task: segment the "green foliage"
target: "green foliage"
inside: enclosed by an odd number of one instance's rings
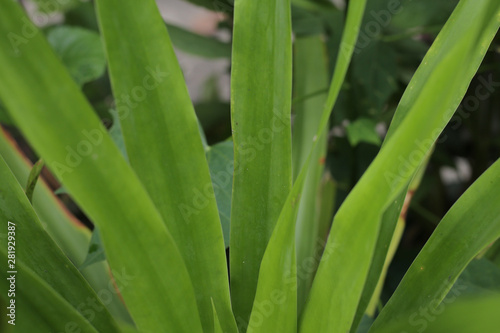
[[[326,0],[188,0],[195,5],[220,13],[218,29],[232,36],[225,42],[164,22],[154,0],[99,0],[89,3],[36,0],[43,30],[33,24],[16,1],[0,0],[0,122],[15,138],[0,134],[0,260],[10,266],[0,272],[0,330],[8,332],[187,332],[231,333],[394,332],[497,332],[499,327],[500,170],[496,89],[498,66],[500,3],[496,0],[403,1],[391,0],[350,0],[345,10]],[[205,95],[193,105],[174,47],[199,57],[226,61],[231,73],[230,101],[220,97],[215,78],[208,81]],[[16,325],[9,324],[12,300],[16,301]],[[469,177],[463,165],[464,156],[474,162]],[[94,224],[93,234],[69,210],[89,225]],[[460,182],[444,180],[451,172]],[[62,16],[64,25],[49,19]],[[52,191],[59,187],[62,201]],[[11,294],[14,275],[16,295]],[[33,166],[24,155],[38,162]],[[453,151],[460,143],[465,149]],[[44,160],[48,170],[41,173]]]
[[[79,85],[95,80],[103,75],[106,67],[106,60],[100,37],[97,33],[79,28],[64,26],[59,26],[49,30],[47,34],[47,39],[56,53],[67,68],[70,74]]]
[[[361,142],[372,143],[370,144],[381,145],[381,140],[376,131],[376,124],[373,120],[366,118],[361,118],[350,124],[346,127],[347,132],[347,136],[349,141],[352,146],[356,146]]]
[[[168,24],[167,27],[173,44],[180,49],[186,52],[208,58],[230,58],[231,54],[231,44],[222,42],[216,39],[202,36],[191,32],[173,25]]]
[[[224,141],[208,148],[206,155],[213,185],[223,232],[225,247],[229,248],[231,203],[233,172],[232,164],[234,164],[233,141]]]
[[[247,323],[254,301],[260,266],[264,253],[292,184],[291,147],[291,125],[290,118],[292,78],[291,10],[289,1],[276,1],[261,0],[236,2],[234,23],[231,86],[231,97],[232,103],[231,116],[234,147],[234,175],[231,212],[230,257],[232,307],[237,318]]]
[[[492,292],[500,293],[500,268],[492,263],[491,261],[485,259],[472,260],[471,262],[461,274],[447,296],[446,295],[445,300],[453,299],[454,296],[475,296],[484,294],[487,295]]]
[[[95,263],[100,262],[105,260],[105,254],[103,246],[98,229],[96,228],[92,233],[92,237],[91,237],[86,258],[83,262],[79,267],[80,270]]]
[[[0,176],[2,180],[0,191],[0,217],[2,221],[2,227],[9,232],[2,235],[0,252],[3,262],[7,264],[1,274],[2,278],[2,297],[7,298],[8,291],[13,289],[7,285],[18,283],[20,287],[19,307],[21,312],[25,309],[35,321],[18,321],[22,330],[29,331],[38,330],[37,321],[51,321],[50,329],[65,330],[65,321],[57,321],[57,312],[65,313],[68,317],[67,321],[74,321],[90,332],[106,331],[113,332],[118,332],[116,324],[106,309],[94,315],[95,319],[91,324],[76,310],[87,299],[92,299],[102,308],[102,304],[95,293],[74,266],[44,230],[25,193],[12,174],[4,160],[0,158]],[[55,310],[47,311],[44,303],[44,299],[51,299],[51,303]],[[11,280],[13,275],[7,272],[19,271],[18,279]],[[12,245],[15,249],[15,258],[10,257],[12,250]]]
[[[32,201],[34,189],[35,187],[41,172],[44,166],[44,164],[43,160],[39,160],[34,164],[29,176],[25,191],[26,192],[26,196],[31,203]]]
[[[130,163],[158,210],[168,230],[173,236],[190,274],[195,293],[203,329],[209,332],[213,326],[212,300],[221,316],[221,324],[225,330],[236,330],[230,309],[228,280],[222,233],[208,167],[193,107],[170,41],[154,1],[140,3],[133,1],[129,3],[103,1],[97,3],[97,11],[106,49],[114,95],[123,98],[116,101],[116,109],[119,115],[128,156]],[[117,12],[116,7],[121,5],[128,9]],[[119,38],[127,30],[127,40]],[[158,163],[149,163],[152,155]],[[138,48],[133,45],[141,43],[144,47]],[[148,25],[140,24],[147,18]],[[133,104],[127,103],[131,98]],[[127,67],[133,63],[134,67]]]

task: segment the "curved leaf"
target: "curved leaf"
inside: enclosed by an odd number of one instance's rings
[[[94,80],[100,77],[104,74],[106,66],[106,60],[100,36],[95,32],[77,27],[61,26],[51,28],[47,34],[47,38],[52,47],[61,60],[65,65],[73,78],[80,85]]]
[[[384,333],[418,332],[435,333],[451,332],[456,333],[469,333],[473,332],[496,333],[500,324],[500,318],[497,311],[500,307],[500,296],[489,296],[487,297],[473,298],[451,304],[442,304],[437,311],[426,312],[426,318],[416,321],[408,321],[408,317],[415,315],[415,313],[408,313],[403,320],[396,321],[392,321],[390,326],[386,327]]]
[[[44,180],[40,179],[37,183],[33,195],[33,207],[41,222],[43,227],[70,260],[76,265],[82,263],[87,252],[88,243],[90,238],[90,231],[67,210],[53,193]],[[15,176],[19,184],[26,184],[30,172],[31,164],[21,153],[19,149],[11,138],[5,132],[0,132],[0,153]],[[108,264],[103,262],[81,270],[81,273],[93,288],[96,291],[108,289],[111,278]],[[112,292],[112,299],[107,298],[106,306],[114,316],[120,317],[124,320],[130,320],[130,317],[118,294]]]
[[[204,332],[211,332],[213,325],[212,298],[224,328],[227,332],[236,332],[236,326],[231,310],[226,258],[222,232],[212,183],[195,113],[178,63],[166,29],[155,2],[151,0],[138,1],[134,0],[100,0],[95,3],[106,48],[112,85],[129,161],[157,208],[183,257],[193,283]]]
[[[250,315],[255,294],[261,261],[279,215],[292,184],[291,156],[291,109],[292,73],[291,9],[289,0],[242,0],[236,2],[235,11],[231,81],[232,125],[234,148],[234,175],[231,220],[230,257],[231,283],[231,294],[234,312],[242,332]]]
[[[303,198],[300,203],[297,215],[296,232],[299,236],[296,241],[297,263],[299,272],[298,283],[298,313],[300,313],[306,299],[316,269],[319,262],[311,259],[316,256],[319,233],[319,206],[317,202],[320,183],[325,163],[327,139],[326,132],[319,139],[321,147],[317,150],[312,163],[309,167],[302,194]],[[307,96],[328,86],[328,69],[325,45],[320,35],[306,37],[297,37],[295,41],[295,51],[294,77],[295,83],[294,92],[295,96]],[[293,125],[292,148],[293,174],[297,176],[313,145],[313,139],[316,134],[326,98],[326,90],[323,94],[310,98],[294,105],[295,115]]]
[[[65,332],[71,330],[92,333],[103,332],[98,330],[88,321],[101,311],[95,310],[104,308],[97,303],[91,304],[98,308],[92,308],[85,303],[86,297],[79,307],[84,310],[80,313],[58,293],[52,289],[49,285],[30,270],[31,269],[21,262],[16,263],[17,274],[15,282],[16,286],[14,299],[7,296],[11,287],[10,280],[8,280],[11,276],[6,274],[4,270],[0,273],[0,279],[1,295],[10,305],[10,300],[15,300],[15,318],[7,317],[7,320],[13,320],[11,325],[15,325],[13,331],[22,332]],[[8,258],[6,247],[2,246],[0,250],[0,260],[6,263]],[[115,327],[110,332],[119,332]],[[89,298],[92,302],[96,299]],[[85,316],[81,313],[85,312]]]
[[[414,76],[407,90],[407,99],[403,98],[399,106],[409,110],[401,124],[344,202],[335,217],[326,250],[332,253],[320,264],[303,317],[301,328],[303,332],[318,331],[346,332],[350,327],[366,280],[379,230],[381,217],[384,211],[408,183],[415,171],[420,165],[463,98],[468,86],[500,24],[498,18],[499,2],[486,0],[478,1],[462,0],[423,61],[421,68]],[[316,320],[317,316],[328,319],[320,321]],[[406,104],[410,100],[414,103]]]
[[[259,282],[250,320],[250,327],[256,331],[268,332],[273,331],[295,332],[297,325],[297,273],[295,253],[295,224],[301,193],[313,156],[318,153],[321,145],[319,140],[326,130],[330,114],[343,82],[352,56],[353,48],[347,47],[339,50],[335,74],[332,80],[327,100],[325,104],[309,156],[305,160],[296,180],[284,204],[263,258],[259,275]],[[348,12],[347,25],[343,35],[343,45],[354,45],[358,34],[358,28],[362,18],[365,5],[365,0],[352,2]],[[262,324],[257,324],[262,316],[262,304],[267,304],[267,310],[270,302],[272,306],[272,311],[267,313]],[[328,257],[328,250],[322,257]]]
[[[224,241],[226,248],[229,247],[230,225],[231,202],[232,190],[234,157],[233,156],[233,141],[225,141],[207,148],[207,159],[209,166],[220,218],[224,237]]]
[[[231,58],[231,44],[220,41],[214,38],[200,35],[171,24],[167,24],[168,32],[175,47],[190,54],[197,55],[207,58]]]
[[[27,139],[44,159],[89,217],[100,229],[108,260],[112,269],[131,276],[128,286],[121,291],[138,329],[148,331],[202,332],[201,324],[198,318],[195,294],[186,267],[177,247],[149,196],[133,171],[125,161],[80,91],[38,30],[30,23],[17,3],[7,0],[0,0],[2,7],[0,15],[0,75],[4,78],[0,83],[0,96],[6,107]],[[13,43],[24,33],[26,43]],[[158,257],[159,253],[169,254],[164,257]]]
[[[391,322],[400,320],[405,315],[413,311],[418,315],[410,316],[410,320],[415,321],[419,319],[419,309],[433,310],[437,308],[456,280],[471,260],[487,246],[500,237],[500,193],[498,189],[500,185],[500,160],[498,160],[466,191],[445,216],[436,229],[409,269],[391,298],[375,321],[370,332],[386,332],[385,327]]]
[[[15,254],[14,260],[9,262],[9,266],[1,273],[9,275],[8,271],[16,271],[18,267],[24,267],[32,273],[25,273],[34,276],[44,282],[53,293],[57,293],[73,311],[81,305],[82,301],[89,298],[95,300],[95,304],[103,310],[94,314],[92,322],[84,324],[94,327],[96,331],[118,332],[117,326],[110,314],[104,307],[95,293],[77,270],[44,230],[24,192],[9,169],[4,160],[0,156],[0,217],[1,231],[0,244],[3,252],[12,247]],[[16,282],[19,290],[25,286],[21,282],[24,277],[25,271],[18,271],[20,281]],[[8,235],[7,231],[14,231]]]

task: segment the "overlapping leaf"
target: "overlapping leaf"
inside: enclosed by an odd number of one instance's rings
[[[459,104],[499,25],[498,14],[500,6],[496,1],[471,1],[463,0],[460,4],[423,61],[421,68],[415,75],[398,107],[409,110],[400,114],[401,124],[345,201],[335,217],[326,249],[332,252],[320,265],[302,321],[301,328],[302,332],[319,331],[344,332],[349,329],[366,279],[379,229],[381,216],[385,209],[405,186],[421,163]],[[315,320],[319,317],[327,319],[321,321]],[[474,24],[468,24],[472,17]]]
[[[314,259],[317,253],[320,223],[319,216],[319,207],[316,202],[325,161],[327,138],[325,133],[318,139],[321,147],[315,151],[305,182],[303,190],[303,199],[300,201],[296,224],[297,242],[297,260],[299,273],[298,284],[298,312],[300,313],[307,296],[317,266],[320,262]],[[294,90],[295,98],[312,94],[325,88],[328,83],[328,68],[325,45],[320,36],[301,37],[295,40],[295,55],[294,72],[295,86]],[[313,139],[316,134],[326,98],[326,92],[316,96],[308,98],[294,105],[294,111],[295,115],[293,125],[292,150],[293,172],[296,178],[313,145]]]
[[[292,82],[291,10],[289,0],[244,0],[236,2],[233,41],[231,93],[232,111],[232,124],[234,147],[234,175],[231,220],[230,257],[232,304],[236,317],[241,319],[239,326],[244,330],[249,317],[256,291],[259,268],[264,252],[292,183],[291,156],[291,104]]]
[[[13,275],[15,279],[10,282],[18,285],[17,289],[26,293],[27,289],[34,288],[31,295],[27,293],[23,297],[31,296],[33,304],[44,304],[45,291],[53,296],[54,302],[53,306],[59,311],[77,314],[81,312],[79,323],[84,327],[91,327],[90,330],[100,331],[119,332],[116,323],[92,289],[77,270],[44,230],[24,192],[7,166],[4,160],[0,157],[0,218],[2,228],[0,242],[6,270],[2,270],[2,282]],[[92,299],[101,311],[95,311],[92,317],[83,318],[87,299]],[[64,322],[56,324],[52,322],[51,331],[59,327],[63,327]],[[9,249],[9,261],[7,267],[7,249]],[[24,316],[22,304],[19,316]],[[42,290],[37,290],[37,285],[43,285]],[[10,288],[4,288],[2,293],[6,293]],[[19,276],[15,273],[11,275],[11,271],[17,272]]]
[[[39,179],[34,190],[32,205],[45,230],[75,266],[80,265],[83,261],[87,252],[87,247],[90,237],[90,232],[73,216],[69,213],[59,200],[55,197],[50,189],[43,179]],[[19,184],[26,184],[31,166],[15,145],[14,141],[4,133],[0,133],[0,154],[14,174]],[[108,289],[111,278],[108,264],[103,262],[81,270],[82,274],[95,291]],[[129,320],[130,318],[120,298],[116,293],[112,293],[111,299],[107,298],[106,306],[113,315],[124,320]]]
[[[222,325],[227,332],[235,331],[236,327],[231,310],[227,269],[222,232],[216,202],[204,149],[200,137],[197,119],[184,80],[165,26],[154,1],[97,1],[97,12],[106,48],[114,96],[130,164],[144,185],[172,235],[183,257],[191,277],[197,298],[199,310],[204,331],[209,332],[213,327],[212,298]],[[124,31],[128,37],[123,38]]]
[[[385,328],[391,321],[399,321],[405,315],[414,311],[418,313],[419,308],[431,310],[436,309],[467,265],[480,251],[500,237],[500,192],[498,188],[500,184],[500,159],[488,169],[465,193],[454,205],[440,223],[411,266],[395,292],[374,323],[370,332],[385,332]]]
[[[125,161],[80,91],[38,30],[30,23],[17,3],[7,0],[1,0],[2,9],[0,23],[0,75],[4,78],[0,83],[0,96],[6,107],[27,139],[71,193],[74,199],[100,229],[108,260],[113,270],[131,276],[127,287],[122,289],[122,294],[139,329],[153,331],[202,332],[195,295],[187,269],[177,247],[149,196],[135,174]],[[184,320],[189,315],[190,321]]]
[[[358,28],[363,15],[365,0],[352,2],[348,12],[347,25],[343,37],[343,41],[337,62],[336,69],[319,124],[309,155],[305,160],[291,191],[288,196],[279,217],[263,258],[259,275],[259,283],[250,321],[250,325],[257,331],[265,332],[279,330],[285,332],[295,332],[297,328],[297,272],[295,254],[295,222],[298,211],[301,192],[311,163],[313,154],[317,154],[317,150],[321,147],[318,140],[326,130],[329,117],[334,104],[337,98],[346,74],[353,50],[349,45],[354,45],[358,34]],[[263,303],[270,303],[275,305],[269,316],[268,314],[261,325],[252,324],[258,319],[261,312],[260,308]],[[329,257],[329,249],[323,256]]]

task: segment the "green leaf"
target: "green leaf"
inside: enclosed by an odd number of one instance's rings
[[[500,184],[500,160],[498,160],[466,191],[445,216],[436,229],[409,269],[391,298],[377,318],[370,332],[386,332],[385,328],[389,322],[398,321],[405,315],[420,308],[436,309],[449,291],[460,274],[474,257],[489,244],[500,237],[500,193],[497,188]]]
[[[334,219],[330,236],[325,251],[331,250],[331,255],[321,262],[312,287],[310,296],[303,315],[301,328],[303,332],[320,331],[343,332],[349,330],[365,283],[379,231],[382,214],[407,184],[460,103],[474,74],[479,66],[499,25],[498,12],[500,5],[495,1],[473,1],[463,0],[433,45],[414,77],[398,107],[409,111],[400,114],[401,124],[344,202]],[[466,23],[473,17],[475,24]],[[315,319],[319,317],[327,319],[320,321]]]
[[[226,248],[229,247],[230,225],[231,201],[233,177],[233,167],[234,163],[233,158],[233,141],[226,141],[210,147],[207,152],[207,159],[209,166],[216,199],[224,237],[224,241]]]
[[[374,316],[376,310],[380,302],[380,298],[387,274],[388,268],[399,245],[405,226],[405,220],[404,216],[407,212],[402,212],[403,206],[407,210],[414,193],[418,188],[424,175],[432,151],[430,151],[422,164],[412,179],[407,189],[405,188],[396,198],[385,211],[382,216],[381,225],[370,268],[358,306],[356,314],[351,327],[351,332],[356,332],[359,324],[366,313],[370,317]],[[391,126],[389,133],[384,140],[384,144],[388,141],[394,132],[394,127]],[[403,108],[397,112],[404,112]],[[400,126],[394,122],[393,126]]]
[[[15,311],[16,319],[9,324],[18,332],[64,332],[70,330],[79,330],[83,332],[97,333],[101,331],[94,327],[84,315],[80,313],[48,284],[40,278],[26,265],[21,262],[16,263],[17,274],[15,280],[16,285],[15,298],[8,297],[8,292],[11,287],[10,281],[6,279],[12,277],[3,270],[0,274],[0,286],[2,290],[0,294],[5,301],[15,299]],[[8,259],[6,246],[2,246],[0,250],[0,259],[5,263]],[[82,307],[86,306],[85,309],[87,316],[94,315],[102,311],[93,311],[84,301]],[[119,332],[117,328],[108,328],[104,331],[109,332]],[[88,297],[92,302],[97,299]],[[102,305],[94,304],[102,309]],[[91,322],[95,323],[98,319],[95,319]],[[12,320],[10,316],[6,320]],[[87,299],[83,298],[79,301]]]
[[[114,0],[96,2],[100,26],[105,45],[113,91],[130,164],[147,191],[179,249],[189,272],[196,296],[202,326],[205,332],[213,330],[213,314],[211,300],[212,298],[225,331],[236,332],[236,325],[231,310],[226,258],[222,231],[210,174],[196,116],[185,83],[163,20],[154,1]]]
[[[339,51],[335,74],[332,80],[327,100],[324,106],[320,124],[313,141],[313,146],[287,198],[273,232],[263,258],[259,274],[259,282],[250,320],[250,327],[256,331],[269,332],[279,331],[288,332],[297,332],[297,326],[297,271],[295,253],[295,222],[299,207],[300,196],[312,157],[318,151],[321,146],[318,139],[325,133],[331,111],[341,89],[353,51],[353,47],[347,47],[355,44],[366,1],[353,1],[349,10],[347,18],[347,26],[344,31],[343,40],[344,47]],[[263,322],[259,324],[263,311],[271,312],[271,314],[265,317]],[[328,257],[329,248],[323,256]],[[263,310],[263,304],[267,310],[271,307],[271,311]]]
[[[116,145],[120,151],[123,157],[128,161],[128,154],[126,148],[122,131],[118,113],[116,110],[110,110],[110,113],[113,119],[113,123],[108,132],[111,138]]]
[[[296,233],[301,236],[297,238],[297,263],[299,272],[298,287],[298,312],[300,313],[306,299],[317,266],[319,261],[310,259],[316,257],[320,224],[317,197],[325,162],[327,139],[325,132],[319,139],[321,146],[312,157],[313,161],[309,167],[302,193],[303,198],[299,205],[296,226]],[[328,85],[328,68],[326,58],[326,47],[320,36],[311,36],[309,37],[298,37],[295,41],[295,85],[294,92],[296,96],[306,96]],[[295,116],[293,125],[292,148],[293,172],[295,178],[305,162],[313,144],[313,140],[318,128],[326,98],[326,92],[294,105]]]
[[[47,34],[47,38],[56,53],[68,69],[71,75],[78,84],[82,85],[88,82],[95,80],[103,75],[106,67],[106,61],[104,52],[100,38],[98,34],[92,31],[76,27],[62,26],[51,28]]]
[[[12,120],[5,109],[0,100],[0,124],[5,125],[14,125]]]
[[[82,264],[79,267],[80,271],[86,267],[98,262],[104,261],[106,258],[103,245],[101,241],[99,232],[97,228],[95,228],[92,234],[88,248],[88,252],[86,257]]]
[[[381,144],[381,140],[376,130],[376,122],[371,119],[367,118],[360,118],[355,121],[349,124],[346,129],[347,131],[347,136],[352,147],[354,147],[362,142],[373,144],[377,146]]]
[[[69,193],[66,188],[63,187],[65,186],[61,186],[55,190],[54,193],[56,195],[61,195],[65,194],[69,195]]]
[[[325,172],[320,185],[320,191],[317,197],[319,202],[319,209],[318,218],[319,222],[318,241],[320,243],[321,247],[318,249],[320,254],[323,252],[329,232],[334,213],[337,194],[338,186],[336,182],[333,179],[329,171]]]
[[[323,89],[328,85],[326,53],[325,47],[320,36],[311,36],[305,37],[297,38],[295,42],[294,59],[294,78],[296,82],[294,89],[295,100],[294,107],[294,121],[292,143],[293,178],[296,179],[300,171],[306,160],[313,145],[313,140],[318,130],[327,93]],[[317,156],[317,163],[320,157],[320,156]],[[307,98],[300,98],[307,95]],[[323,142],[327,139],[323,137]],[[322,92],[317,94],[318,91]]]
[[[27,197],[30,202],[32,202],[33,194],[35,187],[41,172],[44,166],[44,162],[42,158],[34,164],[32,169],[29,175],[27,183],[25,192]]]
[[[34,190],[33,197],[33,207],[39,217],[43,227],[70,260],[76,264],[81,263],[85,258],[90,237],[90,231],[68,211],[54,195],[48,185],[41,178]],[[0,135],[0,153],[14,174],[19,184],[26,184],[32,167],[29,162],[16,147],[14,141],[2,132]],[[82,274],[95,291],[109,290],[111,279],[108,264],[103,262],[96,264],[81,271]],[[113,315],[124,320],[130,321],[130,317],[122,301],[116,293],[111,292],[111,299],[108,293],[101,295],[106,296],[106,306]]]
[[[374,319],[366,315],[364,315],[360,321],[360,323],[358,329],[354,332],[359,333],[367,333],[373,323]]]
[[[487,296],[493,292],[500,293],[500,268],[490,261],[486,259],[480,259],[476,260],[472,260],[460,275],[448,294],[443,301],[454,300],[455,297],[474,296]]]
[[[0,83],[0,97],[25,137],[70,192],[73,198],[100,230],[109,263],[113,270],[131,276],[127,288],[123,288],[122,295],[138,328],[144,331],[202,332],[201,324],[198,318],[195,293],[183,259],[155,206],[134,172],[123,158],[78,87],[36,27],[28,23],[27,18],[17,3],[7,0],[2,0],[0,28],[0,75],[4,78]],[[22,31],[30,31],[29,43],[15,43],[14,37],[19,37]],[[159,258],[158,253],[169,253]],[[186,316],[190,316],[191,320],[185,321]]]
[[[122,333],[141,333],[135,327],[129,324],[123,323],[122,322],[120,326],[121,332]]]
[[[400,320],[393,320],[383,333],[417,332],[440,333],[446,332],[461,333],[479,332],[492,333],[497,332],[500,325],[500,318],[497,311],[500,307],[500,297],[496,296],[490,296],[488,297],[472,298],[461,301],[444,303],[440,305],[438,310],[422,309],[426,317],[421,317],[418,312],[408,313]]]
[[[213,314],[214,318],[213,319],[214,325],[213,332],[216,333],[223,333],[222,327],[221,327],[220,323],[216,310],[215,306],[212,301]]]
[[[231,219],[230,259],[231,279],[231,293],[233,309],[241,331],[245,332],[245,327],[250,315],[255,294],[261,261],[282,207],[291,188],[292,181],[291,154],[291,104],[292,82],[292,48],[290,0],[243,0],[235,2],[231,83],[232,125],[234,148],[234,174]]]
[[[103,307],[96,294],[86,282],[77,270],[44,230],[23,190],[8,167],[4,160],[0,157],[0,204],[0,223],[2,228],[0,242],[2,255],[6,257],[3,262],[7,264],[7,249],[9,248],[9,262],[2,272],[2,281],[6,280],[6,276],[15,276],[18,288],[27,292],[23,283],[24,278],[28,284],[46,284],[48,289],[66,304],[60,306],[61,311],[75,311],[79,307],[83,317],[82,300],[89,298],[96,301],[97,306]],[[92,331],[100,331],[119,332],[116,324],[107,310],[96,312],[92,321],[87,317],[88,323],[82,324],[84,328],[90,325]],[[43,298],[43,291],[34,291],[32,295],[26,294],[40,302]],[[24,317],[21,311],[20,318]],[[10,257],[14,252],[14,258]],[[5,288],[5,294],[9,288]]]
[[[416,190],[428,162],[424,162],[419,168],[419,170],[411,182],[415,188],[403,189],[386,210],[382,216],[381,224],[377,241],[373,254],[372,262],[354,320],[351,328],[351,332],[355,332],[359,323],[366,311],[369,315],[373,315],[374,308],[378,302],[378,293],[380,293],[385,279],[385,272],[389,264],[391,253],[397,245],[392,243],[398,242],[399,237],[397,233],[401,233],[403,227],[400,217],[402,208],[407,196],[408,191]],[[387,143],[402,122],[394,119],[404,119],[410,108],[398,108],[392,122],[384,141],[383,147]],[[386,3],[375,4],[370,13],[372,18],[375,13],[381,14],[380,10],[385,10]],[[429,152],[427,158],[428,159],[431,153]],[[370,18],[366,18],[368,22]]]
[[[262,260],[260,268],[257,289],[248,326],[247,333],[270,332],[297,332],[297,273],[295,243],[295,222],[299,207],[300,195],[306,174],[302,172],[297,179],[295,184],[287,198],[280,215]]]
[[[171,24],[166,24],[173,44],[179,49],[188,53],[204,57],[205,58],[231,58],[231,44],[220,41],[214,38],[199,35]]]
[[[499,268],[500,266],[500,240],[498,240],[494,243],[493,243],[491,247],[486,254],[486,257],[496,264]]]
[[[373,298],[378,289],[383,283],[382,279],[385,273],[387,259],[390,254],[391,247],[392,240],[396,232],[400,216],[400,213],[404,203],[407,191],[403,191],[400,195],[384,213],[382,217],[381,224],[375,248],[373,252],[373,257],[361,297],[358,303],[357,310],[351,328],[350,332],[357,332],[361,327],[363,318],[366,317],[365,313],[371,312],[369,308],[372,303]]]

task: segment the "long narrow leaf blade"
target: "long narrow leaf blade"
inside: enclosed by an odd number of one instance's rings
[[[11,238],[6,236],[0,238],[0,244],[3,249],[12,248],[15,260],[9,261],[8,271],[15,271],[20,263],[27,266],[37,278],[42,280],[49,285],[52,290],[65,300],[67,305],[75,309],[87,298],[93,299],[98,307],[103,309],[95,314],[93,320],[90,324],[96,331],[119,332],[116,324],[97,296],[78,271],[44,230],[23,190],[6,164],[2,157],[0,157],[0,222],[2,229],[1,233],[6,234],[7,230],[12,231]],[[19,272],[19,279],[24,279],[23,272]],[[24,287],[19,280],[19,286]]]
[[[414,104],[400,104],[410,108],[408,113],[395,133],[382,150],[345,201],[335,217],[327,246],[333,253],[320,264],[304,314],[301,326],[301,332],[321,331],[342,332],[349,330],[366,279],[379,229],[381,216],[385,209],[407,184],[458,106],[491,41],[499,26],[498,13],[500,5],[497,1],[474,1],[462,0],[425,58],[420,71],[416,73],[408,88]],[[433,69],[425,76],[421,76],[428,68]],[[328,319],[320,321],[316,320],[317,316]]]
[[[87,252],[87,248],[90,238],[90,231],[68,211],[54,195],[43,179],[38,181],[33,194],[33,207],[41,222],[43,227],[70,260],[72,262],[78,265],[84,261]],[[0,154],[4,159],[16,178],[19,184],[26,184],[31,166],[30,162],[24,157],[12,139],[2,132],[0,135]],[[82,274],[92,287],[97,291],[109,289],[111,278],[109,271],[109,267],[107,263],[101,262],[81,270]],[[106,306],[114,316],[120,317],[124,320],[130,320],[130,317],[122,301],[117,293],[111,292],[111,299],[106,295]]]
[[[500,160],[498,160],[466,191],[445,216],[436,229],[409,269],[393,295],[372,326],[370,333],[386,332],[385,327],[392,322],[403,320],[405,315],[414,312],[408,319],[415,323],[419,321],[421,315],[418,309],[426,309],[430,311],[436,309],[470,261],[486,247],[500,237],[500,190]]]
[[[233,307],[239,326],[243,330],[249,317],[256,290],[259,268],[266,247],[286,198],[291,188],[292,179],[291,160],[291,101],[292,79],[291,12],[290,0],[242,0],[235,3],[231,93],[232,93],[232,125],[234,145],[234,160],[235,166],[231,215],[230,252],[231,286]]]
[[[10,299],[15,300],[14,309],[14,317],[5,317],[11,323],[7,324],[17,332],[65,332],[71,330],[92,333],[103,332],[96,329],[87,319],[84,315],[79,312],[59,294],[55,291],[42,279],[35,274],[24,263],[20,262],[16,265],[17,274],[15,281],[17,288],[15,291],[15,298],[8,295],[9,291],[12,287],[10,278],[12,278],[11,274],[6,274],[4,270],[0,273],[0,286],[2,290],[0,294],[4,300],[9,300],[9,305],[11,308]],[[7,263],[8,257],[7,248],[4,245],[0,250],[0,260]],[[87,299],[83,299],[82,307],[86,305]],[[86,316],[90,315],[88,308],[85,308]],[[96,311],[92,310],[91,314],[95,316]],[[115,328],[112,332],[119,332]],[[92,302],[96,299],[89,298]]]
[[[326,132],[318,139],[320,146],[312,158],[302,192],[302,197],[298,210],[296,226],[297,260],[299,272],[298,283],[298,312],[300,313],[306,299],[317,266],[320,262],[311,260],[316,255],[319,232],[319,213],[317,201],[321,178],[324,168],[326,151],[327,137]],[[294,90],[295,98],[313,93],[325,88],[328,83],[328,70],[325,46],[320,36],[310,36],[306,37],[297,37],[295,41],[295,55],[294,74],[295,86]],[[292,153],[294,177],[298,175],[313,146],[313,139],[317,131],[326,99],[326,92],[297,104],[294,109],[295,115],[293,126],[292,147]]]
[[[80,91],[38,30],[29,21],[17,3],[7,0],[1,0],[0,41],[0,96],[12,117],[28,140],[70,192],[75,200],[100,229],[108,260],[112,269],[132,276],[127,287],[121,291],[135,322],[140,330],[159,332],[202,332],[194,292],[187,269],[177,247],[148,195],[132,170],[125,161]],[[30,34],[26,43],[12,44],[13,36],[21,37],[24,31]],[[163,258],[157,254],[166,254]],[[191,320],[184,320],[187,315]]]
[[[259,274],[259,282],[250,320],[249,327],[254,332],[267,332],[272,331],[295,332],[297,324],[297,271],[295,253],[295,223],[299,207],[301,194],[313,156],[317,154],[321,147],[318,138],[323,136],[326,130],[329,117],[336,100],[349,65],[353,50],[352,48],[339,50],[335,73],[321,117],[320,123],[313,141],[310,153],[303,163],[301,169],[281,211],[279,218],[263,258]],[[364,11],[365,0],[353,2],[348,12],[347,27],[344,31],[343,38],[344,43],[354,44],[357,38],[359,27]],[[263,323],[259,321],[263,313],[263,303],[269,308],[269,302],[273,311],[267,311]],[[328,256],[327,252],[324,257]]]
[[[383,331],[385,333],[417,332],[419,331],[429,333],[445,333],[443,332],[464,333],[478,332],[487,333],[496,333],[500,324],[500,316],[498,316],[498,310],[500,307],[500,297],[497,295],[473,298],[462,300],[452,304],[441,304],[439,311],[435,311],[434,314],[426,314],[428,319],[421,319],[416,323],[407,319],[416,313],[409,313],[401,320],[395,320]]]
[[[171,24],[167,24],[167,26],[171,40],[175,47],[185,52],[195,55],[201,56],[205,58],[230,58],[231,54],[231,44],[219,41],[219,40],[209,37],[200,35]]]
[[[202,324],[205,332],[211,332],[213,325],[212,298],[225,332],[236,332],[236,324],[231,311],[226,258],[222,231],[208,166],[199,132],[197,119],[178,63],[168,34],[155,2],[151,0],[138,1],[132,0],[99,0],[96,6],[107,52],[112,85],[126,147],[131,165],[154,202],[183,257],[191,277],[197,298]]]

